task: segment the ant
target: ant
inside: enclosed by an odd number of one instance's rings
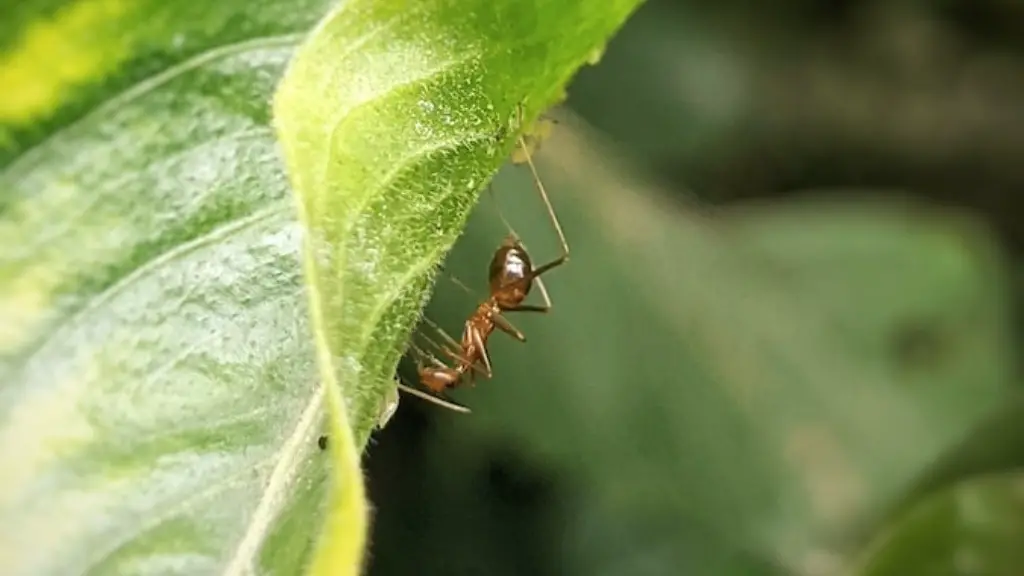
[[[504,315],[510,312],[550,312],[552,302],[541,277],[545,273],[567,262],[569,258],[569,247],[563,231],[534,164],[525,137],[519,136],[519,147],[532,174],[535,186],[543,201],[561,244],[562,255],[547,263],[535,268],[526,248],[505,218],[501,216],[509,234],[494,253],[489,266],[489,297],[480,303],[464,324],[461,342],[456,342],[435,325],[431,324],[446,340],[450,347],[438,347],[457,364],[453,367],[433,358],[433,366],[419,367],[420,383],[439,396],[448,388],[456,388],[466,377],[472,386],[478,372],[490,379],[493,372],[487,346],[488,338],[496,328],[525,343],[526,337]],[[543,305],[523,304],[535,281],[544,301]],[[517,108],[521,122],[522,105]]]

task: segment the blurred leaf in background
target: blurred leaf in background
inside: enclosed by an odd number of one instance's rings
[[[517,317],[529,343],[493,341],[496,378],[458,396],[476,410],[471,418],[431,413],[436,431],[414,441],[426,462],[418,466],[406,450],[388,445],[402,441],[402,416],[369,452],[374,476],[417,477],[394,517],[382,503],[379,541],[387,543],[415,514],[418,532],[461,535],[462,545],[439,556],[402,538],[403,555],[381,553],[377,573],[401,573],[415,564],[433,572],[468,573],[485,564],[515,565],[507,573],[652,574],[836,574],[851,565],[901,502],[916,499],[918,486],[947,458],[968,453],[976,431],[1003,417],[1007,406],[1019,404],[1006,255],[978,219],[886,191],[842,190],[787,201],[716,208],[666,195],[627,167],[594,135],[570,116],[543,145],[544,174],[573,245],[572,263],[547,278],[556,307],[548,317]],[[496,184],[497,201],[540,261],[557,252],[553,234],[524,173],[501,175]],[[486,200],[447,266],[458,278],[483,288],[486,262],[505,231]],[[464,293],[440,287],[430,314],[454,329],[473,307]],[[381,503],[410,488],[403,482],[388,482]],[[425,511],[417,507],[415,494],[426,494]],[[918,564],[904,563],[902,572],[917,574]],[[387,458],[392,451],[402,451],[401,464]],[[1001,440],[1019,446],[1019,434]]]
[[[868,576],[904,575],[910,566],[917,572],[938,575],[979,574],[1019,574],[1024,563],[1024,550],[1019,546],[1024,532],[1024,479],[1018,470],[972,478],[925,497],[878,535],[859,561],[856,573]]]
[[[556,305],[549,317],[518,319],[530,342],[493,342],[496,379],[458,396],[476,410],[469,420],[406,401],[396,420],[369,449],[371,492],[379,502],[374,573],[519,574],[835,574],[862,561],[920,500],[974,474],[1021,466],[1020,327],[1012,318],[1022,295],[1009,270],[1021,268],[1020,142],[1024,19],[1015,3],[887,1],[759,4],[755,2],[650,1],[611,44],[599,68],[585,71],[571,89],[569,105],[620,144],[611,150],[569,121],[539,153],[573,247],[573,261],[547,279]],[[523,171],[498,179],[497,198],[539,259],[555,253],[554,239]],[[485,199],[447,269],[482,292],[489,255],[505,232]],[[900,574],[927,573],[914,551],[942,545],[951,518],[933,515],[918,538],[893,539],[886,566]],[[429,314],[454,332],[476,302],[442,283]],[[1024,571],[1017,565],[981,562],[973,573],[1010,576]],[[690,201],[690,189],[708,203],[756,197],[754,204],[717,208]],[[944,558],[933,573],[970,572]],[[1002,522],[1003,543],[1015,538],[1015,523]],[[621,154],[636,162],[608,169]],[[791,203],[775,200],[812,187]]]

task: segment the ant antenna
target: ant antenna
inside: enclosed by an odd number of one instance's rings
[[[496,213],[514,240],[519,240],[519,236],[507,219],[500,207],[498,198],[495,193],[492,185],[488,185],[487,190],[490,197],[495,208]]]
[[[479,296],[475,291],[459,279],[453,273],[448,273],[445,267],[442,264],[439,268],[445,278],[457,285],[464,291],[475,298]],[[423,318],[440,332],[447,334],[444,330],[440,328],[425,316]]]
[[[475,297],[479,295],[471,288],[463,282],[453,275],[450,274],[446,276],[455,284],[465,291],[470,295]]]

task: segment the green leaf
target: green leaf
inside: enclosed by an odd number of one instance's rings
[[[972,478],[923,497],[915,502],[879,534],[858,560],[857,567],[850,573],[859,576],[893,576],[913,573],[925,576],[1014,576],[1024,572],[1024,549],[1019,545],[1024,538],[1024,476],[1019,471]]]
[[[0,69],[0,324],[0,572],[13,575],[163,573],[290,573],[311,554],[309,522],[319,517],[326,471],[315,442],[322,417],[314,400],[317,380],[298,257],[299,233],[269,119],[268,100],[301,34],[323,14],[324,2],[223,2],[202,11],[190,2],[85,0],[77,2],[21,2],[15,19],[0,18],[4,29]]]
[[[736,574],[818,571],[840,567],[861,547],[860,537],[977,427],[992,418],[1016,395],[1005,264],[988,232],[968,219],[909,203],[821,200],[715,210],[666,200],[630,172],[614,166],[615,151],[603,152],[567,117],[537,157],[573,248],[573,261],[546,280],[555,308],[549,316],[515,318],[530,341],[525,345],[492,338],[491,354],[496,377],[459,397],[474,406],[474,418],[456,422],[439,441],[448,452],[456,442],[508,443],[549,468],[581,502],[568,513],[574,558],[585,566],[606,566],[616,561],[614,548],[588,548],[599,525],[616,523],[609,542],[627,533],[641,534],[628,546],[640,562],[657,556],[670,568],[717,548],[765,561],[760,569],[735,568]],[[554,237],[524,173],[501,175],[494,184],[503,209],[539,260],[554,251]],[[451,272],[464,280],[483,277],[486,262],[505,229],[493,218],[474,222],[452,257]],[[449,328],[464,319],[469,304],[458,290],[442,294],[429,315]],[[719,541],[721,546],[694,545],[694,531]]]
[[[0,298],[0,572],[7,574],[241,573],[292,574],[311,562],[313,571],[357,570],[366,529],[356,449],[366,441],[383,398],[394,391],[390,378],[405,335],[429,286],[431,267],[453,241],[480,188],[510,150],[513,103],[529,95],[528,118],[560,94],[573,72],[613,31],[637,3],[620,1],[592,11],[579,2],[417,3],[346,2],[315,31],[285,84],[276,110],[309,241],[325,241],[324,261],[304,258],[315,282],[307,288],[300,252],[303,235],[270,120],[269,101],[296,44],[326,10],[326,1],[230,0],[211,6],[150,0],[36,0],[4,7],[0,17]],[[332,411],[329,461],[317,447],[323,401],[321,374]],[[325,114],[341,122],[333,150],[318,129]],[[397,168],[386,186],[382,166]],[[309,181],[306,168],[326,161]],[[353,382],[342,369],[362,368]]]
[[[334,433],[343,435],[338,454],[356,464],[355,446],[363,446],[394,388],[391,377],[434,280],[435,269],[459,235],[482,187],[507,157],[524,125],[564,94],[565,85],[580,66],[600,52],[608,38],[638,4],[638,0],[615,0],[599,7],[578,0],[540,3],[435,0],[414,3],[357,1],[344,3],[317,28],[296,55],[274,99],[275,120],[305,231],[304,259],[318,359]],[[359,561],[351,532],[334,532],[329,526],[315,561],[324,574],[349,569]],[[334,497],[361,516],[362,487],[348,477],[335,485]]]
[[[18,18],[0,17],[4,29],[0,67],[0,246],[0,457],[0,573],[9,574],[241,573],[292,573],[311,550],[308,520],[318,518],[326,472],[314,441],[322,418],[313,402],[316,378],[298,263],[299,237],[285,176],[279,161],[266,103],[300,36],[324,12],[324,2],[223,2],[203,11],[188,2],[85,0],[82,2],[18,2]]]

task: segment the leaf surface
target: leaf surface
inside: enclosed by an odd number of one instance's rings
[[[4,574],[129,573],[231,574],[294,574],[301,566],[357,568],[365,523],[356,450],[367,440],[382,399],[394,389],[389,376],[430,282],[429,269],[451,243],[478,191],[510,148],[513,99],[531,95],[531,116],[561,91],[574,70],[622,21],[636,2],[615,2],[599,13],[567,1],[525,7],[517,2],[420,2],[406,15],[403,2],[345,2],[314,32],[294,70],[313,64],[326,74],[292,74],[285,86],[304,95],[300,101],[277,100],[285,151],[312,144],[317,149],[288,158],[306,225],[302,227],[271,119],[271,97],[298,43],[328,9],[325,1],[230,0],[206,7],[183,1],[82,0],[71,2],[39,0],[6,7],[0,22],[0,322],[0,564]],[[302,269],[302,237],[324,240],[336,276],[308,285]],[[339,121],[338,155],[322,140],[299,135],[329,112]],[[323,415],[322,374],[327,376],[333,440],[327,456],[316,448]],[[465,118],[482,119],[484,96],[498,94],[485,124],[466,129]],[[326,161],[313,186],[302,184],[308,162]],[[476,106],[450,126],[444,114],[468,103]],[[335,369],[357,366],[360,379],[336,378]],[[411,140],[418,119],[433,127]],[[313,554],[318,549],[339,551],[341,560]],[[412,118],[402,106],[412,103],[423,117]],[[326,492],[329,469],[338,490]]]
[[[5,574],[243,573],[288,571],[278,559],[308,556],[309,536],[302,531],[278,529],[292,519],[318,515],[323,459],[312,457],[321,418],[315,402],[316,376],[298,261],[299,238],[265,103],[303,30],[312,25],[325,7],[320,2],[293,3],[286,15],[279,4],[227,2],[202,13],[184,2],[87,2],[19,3],[18,17],[1,21],[18,29],[6,35],[0,65],[5,90],[0,97],[0,245],[0,451],[5,463],[0,482],[0,564]]]

